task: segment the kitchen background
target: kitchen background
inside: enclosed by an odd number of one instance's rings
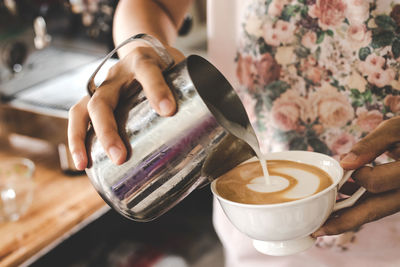
[[[50,172],[68,179],[88,179],[75,171],[69,156],[66,138],[66,130],[68,109],[87,92],[85,88],[89,76],[102,56],[113,48],[111,36],[112,18],[117,1],[105,0],[0,0],[0,159],[7,158],[9,151],[18,151],[19,155],[27,157],[47,159],[41,153],[49,153],[56,156]],[[57,236],[40,244],[34,253],[24,255],[24,238],[29,232],[15,239],[14,246],[8,250],[0,243],[0,266],[124,266],[223,266],[223,255],[222,248],[212,226],[212,197],[209,188],[205,187],[194,192],[177,206],[157,220],[147,223],[139,223],[128,220],[106,207],[102,207],[92,215],[77,221]],[[205,0],[195,2],[180,33],[175,46],[187,55],[198,54],[206,57],[206,33]],[[15,222],[0,222],[0,232],[29,223],[31,214],[28,209],[27,213]],[[21,260],[8,265],[7,256],[20,253]],[[40,184],[36,184],[32,205],[35,205],[35,198],[41,194]],[[33,181],[40,179],[39,168],[33,177]],[[40,170],[48,168],[46,164]]]

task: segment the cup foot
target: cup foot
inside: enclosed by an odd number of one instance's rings
[[[308,249],[314,245],[316,239],[315,239],[310,236],[305,237],[293,240],[281,241],[267,241],[253,240],[253,245],[257,251],[261,252],[261,253],[273,256],[283,256],[295,254],[304,251]]]

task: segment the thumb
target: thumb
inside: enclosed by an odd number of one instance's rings
[[[389,150],[392,145],[397,142],[399,138],[397,131],[399,127],[399,120],[387,120],[379,125],[377,128],[353,146],[350,152],[342,156],[340,163],[344,169],[356,169],[364,165],[373,161],[377,157],[386,151]]]

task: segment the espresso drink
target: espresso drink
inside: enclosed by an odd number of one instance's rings
[[[282,160],[268,160],[268,169],[270,182],[266,183],[264,175],[259,161],[245,163],[235,168],[218,178],[216,185],[217,192],[224,198],[231,201],[248,204],[271,204],[287,202],[307,197],[317,193],[330,186],[333,182],[331,178],[326,172],[319,168],[311,165],[292,161]]]

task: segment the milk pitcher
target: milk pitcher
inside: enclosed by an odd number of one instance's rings
[[[126,217],[138,221],[151,221],[166,212],[196,188],[209,182],[254,154],[253,149],[246,143],[257,142],[253,129],[240,100],[229,83],[213,65],[200,56],[192,55],[175,65],[172,58],[158,40],[146,34],[140,34],[130,38],[115,49],[105,58],[89,80],[88,89],[90,95],[94,94],[96,87],[94,80],[96,74],[105,62],[122,46],[133,41],[142,41],[150,45],[169,66],[163,73],[166,82],[175,96],[177,107],[177,113],[170,117],[161,117],[151,107],[142,90],[128,97],[122,97],[115,111],[119,132],[128,150],[127,162],[117,166],[109,158],[92,130],[88,131],[87,144],[89,163],[86,172],[97,191],[110,206]],[[247,142],[243,141],[244,136]]]

